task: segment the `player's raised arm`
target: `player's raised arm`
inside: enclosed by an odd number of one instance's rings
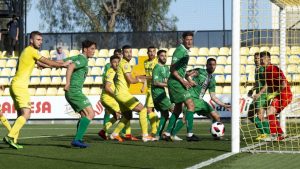
[[[44,57],[42,57],[38,60],[39,62],[39,63],[44,65],[45,66],[60,68],[61,67],[66,67],[71,63],[70,61],[62,62],[58,62],[50,60]]]
[[[125,73],[125,77],[126,81],[130,84],[143,83],[144,83],[145,79],[137,77],[135,78],[132,77],[131,72],[129,73]]]

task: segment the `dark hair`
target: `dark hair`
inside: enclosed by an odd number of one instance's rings
[[[260,53],[260,58],[266,56],[270,58],[271,56],[271,54],[269,52],[265,51],[261,52]]]
[[[91,40],[86,40],[82,42],[82,51],[84,48],[88,48],[92,46],[93,45],[94,45],[96,46],[96,42],[90,41]]]
[[[188,36],[192,36],[193,37],[194,36],[193,32],[189,31],[186,31],[188,32],[184,32],[182,35],[182,38],[186,38]]]
[[[166,53],[166,50],[160,50],[157,52],[157,56],[158,56],[162,53]]]
[[[260,54],[261,53],[257,52],[253,55],[255,56],[259,56]]]
[[[113,54],[110,58],[110,62],[111,62],[115,59],[120,59],[118,56],[114,55]]]
[[[212,58],[208,58],[207,60],[207,64],[210,62],[214,61],[215,63],[216,61],[216,59]]]
[[[113,53],[114,53],[114,55],[117,53],[122,53],[122,49],[115,49]]]
[[[35,36],[37,35],[42,36],[42,34],[38,31],[32,31],[30,34],[30,39],[31,39]]]
[[[133,48],[129,45],[125,45],[122,47],[122,51],[124,51],[125,49],[129,49]]]
[[[147,52],[148,51],[151,49],[155,49],[155,47],[154,46],[150,46],[147,48]]]

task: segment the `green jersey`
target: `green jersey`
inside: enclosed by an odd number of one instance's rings
[[[102,75],[103,77],[102,76],[103,81],[103,85],[105,82],[105,80],[104,82],[107,70],[111,67],[110,63],[107,63],[104,68]]]
[[[192,87],[191,90],[189,90],[193,98],[198,98],[202,99],[204,96],[208,88],[209,90],[209,92],[215,92],[216,82],[215,78],[212,74],[208,74],[207,70],[206,69],[198,68],[200,69],[196,69],[198,73],[197,75],[193,77],[193,81],[195,81],[196,85],[197,86]]]
[[[152,86],[151,88],[152,96],[154,99],[163,94],[166,95],[165,90],[165,88],[163,87],[153,86],[154,82],[157,82],[166,83],[168,78],[169,78],[170,72],[168,66],[164,65],[156,64],[154,68],[153,67],[152,76]]]
[[[265,79],[265,68],[263,66],[259,66],[261,67],[255,69],[255,85],[256,93],[260,93],[258,92],[264,87],[266,82]]]
[[[173,54],[172,59],[172,64],[171,64],[173,68],[177,71],[180,76],[180,77],[184,78],[185,77],[186,69],[188,64],[189,58],[188,49],[186,49],[181,43],[181,45],[177,47]],[[172,75],[170,75],[170,80],[178,80]]]
[[[72,63],[75,64],[75,68],[72,74],[70,82],[70,91],[75,91],[80,90],[80,91],[82,90],[85,79],[88,72],[88,59],[84,56],[81,53],[80,55],[74,56],[64,59],[64,61],[71,60],[72,60]]]

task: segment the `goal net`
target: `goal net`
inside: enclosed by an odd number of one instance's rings
[[[241,64],[245,63],[246,71],[240,73],[245,73],[247,77],[247,82],[241,85],[246,87],[247,91],[245,92],[243,97],[247,97],[248,94],[255,98],[259,92],[263,93],[253,102],[248,112],[242,114],[240,126],[241,130],[242,144],[246,144],[246,148],[241,151],[260,152],[276,152],[299,153],[300,147],[300,67],[300,0],[241,0],[241,41],[240,46]],[[278,67],[283,73],[284,77],[274,67],[264,66],[267,61],[259,55],[262,51],[264,56],[270,53],[270,63]],[[288,90],[285,84],[285,77],[291,89],[292,99],[289,99],[289,94],[283,92]],[[281,112],[276,114],[275,119],[270,116],[274,111]],[[267,88],[266,92],[262,92],[265,84],[267,84]],[[258,55],[258,60],[254,60],[256,52]],[[249,92],[251,89],[253,93]]]

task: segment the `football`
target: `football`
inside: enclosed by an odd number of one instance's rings
[[[225,133],[225,127],[223,123],[219,122],[216,122],[212,124],[211,129],[212,130],[210,130],[213,137],[218,138],[223,137]]]

